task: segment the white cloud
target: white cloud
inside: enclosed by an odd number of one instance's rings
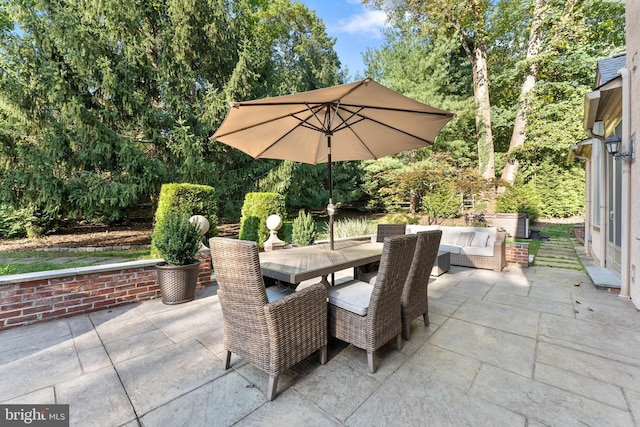
[[[337,25],[334,27],[335,32],[362,35],[375,38],[380,38],[382,29],[386,24],[386,20],[387,18],[385,12],[377,10],[365,10],[362,12],[339,20]]]

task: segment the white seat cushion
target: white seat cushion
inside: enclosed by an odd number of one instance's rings
[[[465,247],[461,248],[461,253],[465,255],[481,256],[485,256],[489,257],[493,256],[494,248],[492,247],[478,247],[468,246],[470,247]]]
[[[461,250],[461,247],[449,244],[440,244],[439,249],[439,251],[443,251],[452,253],[453,254],[460,254]]]
[[[328,299],[329,303],[336,306],[357,314],[362,316],[366,316],[374,287],[368,283],[354,280],[349,282],[334,286],[328,288]]]

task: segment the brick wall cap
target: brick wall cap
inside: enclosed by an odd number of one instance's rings
[[[39,280],[43,280],[64,277],[86,274],[99,273],[139,267],[139,268],[148,267],[164,261],[163,259],[152,259],[148,260],[140,260],[100,265],[55,270],[0,276],[0,286]]]

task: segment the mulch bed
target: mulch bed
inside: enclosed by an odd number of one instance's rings
[[[55,234],[36,239],[0,239],[0,252],[21,252],[60,247],[70,248],[93,247],[150,245],[153,223],[149,222],[135,222],[119,225],[102,225],[74,223],[68,225]],[[584,222],[581,217],[560,219],[545,219],[531,224],[529,228],[540,228],[544,229],[546,225],[556,223],[572,224]],[[219,237],[237,237],[239,233],[239,224],[222,221],[218,226]],[[455,219],[448,222],[464,225],[464,219]]]
[[[46,236],[36,239],[21,238],[17,239],[0,239],[0,252],[18,252],[33,251],[38,249],[96,247],[150,245],[153,226],[151,222],[116,225],[94,225],[72,224],[60,230],[55,234]],[[219,224],[218,229],[219,235],[225,237],[237,237],[239,232],[239,224]]]

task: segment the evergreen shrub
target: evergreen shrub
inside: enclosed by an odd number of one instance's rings
[[[536,187],[540,195],[540,216],[547,218],[560,218],[578,215],[584,215],[585,207],[585,175],[583,169],[568,171],[558,168],[551,173],[536,177]]]
[[[293,221],[292,226],[292,239],[295,244],[301,246],[308,246],[314,243],[316,235],[316,226],[311,213],[306,213],[301,209],[298,215]]]
[[[155,229],[162,229],[162,224],[168,214],[172,212],[190,216],[194,215],[203,215],[209,221],[210,227],[207,233],[201,239],[205,243],[212,237],[217,236],[217,201],[215,189],[209,186],[183,183],[170,183],[168,184],[163,184],[161,188],[157,209],[155,213]],[[155,239],[152,235],[152,243],[151,252],[152,256],[156,257],[160,254],[156,246]]]
[[[27,215],[26,214],[25,209],[15,209],[7,205],[0,205],[0,237],[7,238],[25,237],[27,233],[26,232]]]
[[[198,224],[189,223],[190,213],[173,211],[169,211],[164,216],[162,222],[156,225],[152,236],[156,248],[161,256],[168,264],[180,266],[194,263],[196,260],[195,256],[200,247],[201,241],[201,237]]]
[[[276,214],[284,219],[286,213],[285,204],[285,196],[277,193],[265,193],[253,192],[246,194],[241,213],[239,238],[243,240],[256,241],[261,249],[264,242],[269,238],[269,231],[266,225],[266,220],[271,214]]]
[[[30,206],[17,209],[9,205],[0,205],[0,236],[7,238],[23,237],[34,238],[38,238],[48,234],[52,234],[58,230],[60,222],[56,214],[42,212]]]
[[[503,213],[528,213],[530,222],[534,222],[540,215],[540,197],[538,191],[533,183],[522,184],[517,181],[513,186],[507,187],[506,191],[497,198],[496,203],[496,212]]]

